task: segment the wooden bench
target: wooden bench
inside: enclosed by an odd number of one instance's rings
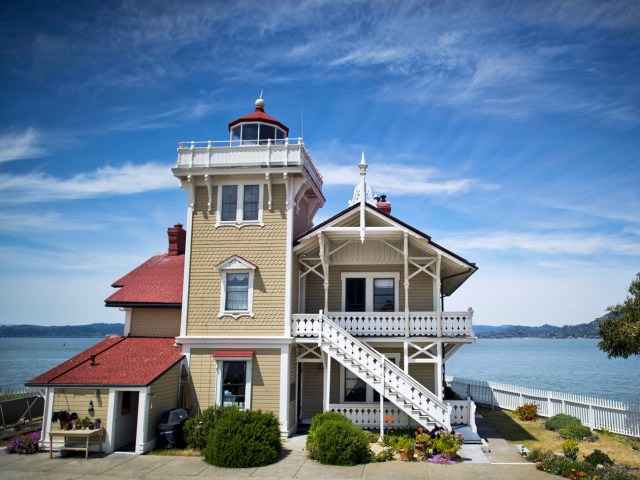
[[[50,448],[50,459],[53,455],[53,437],[63,437],[64,441],[63,446],[59,447],[57,451],[84,451],[86,460],[88,457],[90,444],[92,439],[98,439],[99,451],[102,454],[102,446],[103,428],[90,430],[53,430],[49,432]],[[73,442],[73,440],[84,440],[84,446],[79,442]]]

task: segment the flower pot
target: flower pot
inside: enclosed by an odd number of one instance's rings
[[[399,452],[401,461],[409,461],[413,460],[414,456],[414,449],[400,449]]]

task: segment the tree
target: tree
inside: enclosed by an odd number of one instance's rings
[[[608,358],[617,357],[627,358],[633,355],[640,355],[640,273],[637,273],[635,278],[631,283],[628,290],[628,295],[625,301],[621,304],[612,306],[607,309],[610,313],[598,321],[598,332],[601,337],[598,347],[607,353]]]

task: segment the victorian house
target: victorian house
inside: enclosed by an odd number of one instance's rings
[[[156,445],[158,419],[164,411],[182,405],[195,413],[215,404],[273,412],[279,419],[282,436],[288,436],[319,412],[334,410],[346,415],[359,426],[380,429],[384,418],[393,425],[450,426],[473,423],[472,402],[444,400],[444,365],[461,346],[473,342],[472,311],[446,312],[443,302],[478,269],[476,265],[450,251],[391,213],[391,204],[385,197],[374,197],[366,180],[367,166],[364,155],[354,171],[355,192],[347,208],[315,226],[313,217],[325,202],[322,177],[301,138],[290,138],[288,127],[265,113],[264,100],[259,98],[253,112],[228,124],[229,136],[223,141],[179,143],[177,165],[172,171],[186,193],[186,224],[168,228],[169,252],[155,256],[112,284],[117,290],[105,303],[125,311],[125,336],[111,337],[26,384],[45,395],[46,419],[62,408],[86,412],[90,404],[94,416],[102,417],[108,452],[128,448],[140,454]],[[43,436],[54,426],[47,422]]]

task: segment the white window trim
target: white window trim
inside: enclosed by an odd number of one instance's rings
[[[220,272],[221,278],[220,301],[220,308],[218,318],[229,316],[235,319],[246,316],[254,318],[253,307],[253,295],[254,275],[256,266],[238,256],[233,256],[213,268]],[[247,299],[247,310],[226,310],[226,279],[227,273],[248,273],[249,277]]]
[[[345,312],[346,306],[346,278],[366,278],[366,285],[365,312],[373,312],[373,280],[379,278],[390,278],[394,279],[394,312],[399,312],[399,290],[400,272],[341,272],[341,293],[342,297],[341,304],[341,311]]]
[[[233,357],[215,358],[216,364],[216,404],[222,407],[223,373],[223,363],[226,361],[243,361],[247,363],[245,372],[246,376],[245,393],[245,406],[244,410],[251,410],[252,376],[252,369],[253,357],[249,358],[245,357]]]
[[[229,226],[240,228],[244,226],[264,226],[263,217],[263,205],[264,183],[247,181],[245,182],[224,182],[217,185],[217,204],[215,228]],[[258,215],[258,220],[243,220],[244,194],[244,189],[245,185],[256,185],[259,187]],[[236,220],[230,221],[221,221],[222,207],[222,192],[224,186],[237,186]]]
[[[347,404],[368,403],[374,403],[373,396],[374,398],[374,390],[372,386],[366,383],[366,397],[365,402],[356,402],[346,401],[345,398],[346,393],[345,388],[346,371],[346,367],[341,365],[340,372],[340,401]],[[387,359],[392,359],[395,361],[395,365],[400,366],[401,353],[383,353]],[[384,403],[390,403],[388,400]]]

